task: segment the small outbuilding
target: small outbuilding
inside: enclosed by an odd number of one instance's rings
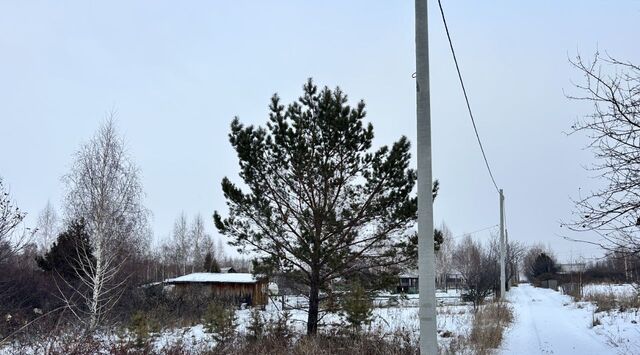
[[[414,294],[418,293],[419,279],[418,275],[416,271],[409,271],[398,275],[398,280],[399,282],[397,288],[397,292],[400,293],[410,294]]]
[[[220,273],[236,273],[236,270],[232,267],[224,267],[220,268]]]
[[[583,272],[585,272],[586,268],[586,264],[584,263],[567,263],[565,264],[558,264],[558,274],[577,274]]]
[[[249,305],[266,305],[268,302],[268,279],[256,277],[249,273],[193,273],[187,275],[165,280],[163,284],[173,286],[172,292],[180,294],[199,294],[210,297],[224,299],[239,304],[245,303]]]

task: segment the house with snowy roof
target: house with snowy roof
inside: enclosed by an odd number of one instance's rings
[[[266,305],[268,302],[268,282],[267,278],[261,277],[257,277],[250,273],[204,273],[194,273],[170,279],[164,281],[165,286],[169,286],[171,292],[184,295],[201,295],[224,300],[238,304],[246,303],[248,305]]]

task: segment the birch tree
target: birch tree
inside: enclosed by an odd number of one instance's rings
[[[225,250],[225,244],[227,244],[223,242],[222,237],[218,236],[215,249],[214,254],[213,254],[218,261],[222,260],[226,257]]]
[[[187,217],[183,211],[177,218],[174,223],[173,234],[173,240],[176,256],[176,260],[180,266],[182,274],[187,274],[187,265],[191,265],[192,245],[189,231]]]
[[[74,288],[81,304],[74,303],[72,297],[65,299],[76,316],[87,324],[90,332],[96,328],[119,299],[127,278],[119,273],[126,259],[136,250],[135,246],[145,241],[147,226],[146,222],[147,212],[142,203],[143,192],[139,177],[139,169],[127,154],[123,139],[117,133],[112,114],[98,130],[90,141],[82,145],[77,153],[70,173],[63,178],[67,188],[66,202],[66,211],[68,219],[81,219],[85,221],[92,248],[91,256],[85,252],[78,252],[78,258],[83,266],[77,272],[83,286]]]
[[[190,237],[192,245],[192,266],[200,268],[204,263],[204,258],[207,252],[211,252],[214,250],[207,250],[207,247],[211,246],[212,243],[207,242],[212,238],[206,233],[203,217],[198,213],[193,219],[190,231]]]

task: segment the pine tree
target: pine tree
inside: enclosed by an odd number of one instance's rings
[[[554,277],[558,270],[555,260],[550,256],[545,253],[540,253],[536,258],[531,268],[531,273],[535,280],[546,280]]]
[[[218,273],[221,271],[221,270],[218,262],[216,258],[213,258],[212,260],[211,267],[211,271],[209,272]]]
[[[213,338],[220,343],[225,343],[233,338],[238,325],[235,310],[230,305],[215,301],[210,303],[205,314],[205,326],[208,332],[212,333]]]
[[[372,316],[372,303],[365,289],[360,282],[354,282],[343,300],[343,310],[346,316],[346,319],[356,331],[359,331],[363,325],[369,323]]]
[[[247,326],[248,338],[251,340],[258,340],[262,338],[264,334],[265,330],[265,323],[262,317],[261,313],[259,309],[254,307],[251,312],[251,317],[250,322]]]
[[[59,235],[49,250],[42,256],[36,256],[37,265],[43,270],[49,272],[54,272],[62,277],[66,280],[73,280],[78,278],[78,270],[80,270],[85,266],[90,266],[82,264],[88,261],[95,264],[95,259],[92,254],[92,249],[89,236],[84,222],[81,218],[71,222],[65,231]],[[88,257],[79,257],[81,255]]]
[[[211,252],[207,252],[207,253],[205,256],[204,263],[203,267],[205,272],[212,272],[212,257]]]
[[[204,263],[204,271],[207,272],[214,273],[218,273],[220,272],[220,268],[218,263],[215,257],[214,258],[211,252],[207,252],[205,256]]]
[[[218,231],[232,239],[232,245],[260,255],[259,263],[264,269],[283,271],[308,288],[309,306],[306,333],[315,334],[318,327],[320,290],[326,289],[331,281],[364,270],[386,270],[409,259],[400,248],[408,243],[417,215],[417,199],[412,192],[416,181],[416,172],[410,168],[410,142],[403,136],[390,147],[384,145],[373,152],[373,126],[364,122],[365,104],[361,101],[354,107],[347,105],[347,96],[338,88],[332,90],[326,87],[320,91],[310,78],[303,88],[304,95],[285,109],[277,95],[272,96],[269,118],[266,127],[243,126],[237,117],[231,124],[230,142],[237,153],[241,170],[240,175],[249,191],[245,192],[225,177],[221,184],[230,212],[225,220],[216,211],[214,218]]]

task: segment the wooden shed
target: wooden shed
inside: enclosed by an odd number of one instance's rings
[[[253,275],[249,273],[194,273],[166,280],[165,279],[164,284],[174,286],[172,291],[181,294],[199,294],[227,300],[239,304],[245,303],[249,305],[266,305],[268,302],[268,280],[265,278],[257,278]]]
[[[418,294],[419,281],[419,277],[417,272],[406,272],[398,275],[398,281],[397,292],[399,293],[414,294]]]

